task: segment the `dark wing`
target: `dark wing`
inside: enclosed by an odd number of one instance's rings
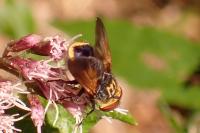
[[[111,55],[109,46],[108,39],[106,35],[106,31],[105,30],[104,25],[99,17],[98,19],[97,17],[96,24],[96,29],[95,42],[96,40],[95,45],[95,56],[100,59],[103,63],[104,67],[107,72],[110,72],[111,70],[111,63],[112,63],[111,59]]]
[[[89,94],[93,95],[96,91],[97,86],[98,84],[98,80],[102,77],[103,71],[103,63],[102,65],[101,61],[94,57],[79,57],[68,61],[68,67],[71,73],[74,77],[86,90]]]

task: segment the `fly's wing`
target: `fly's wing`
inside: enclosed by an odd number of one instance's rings
[[[85,88],[88,93],[92,95],[95,94],[98,83],[98,80],[102,77],[103,71],[103,66],[102,64],[97,58],[93,57],[79,57],[68,61],[68,67],[71,73],[78,82]]]
[[[100,18],[97,18],[96,23],[96,29],[95,42],[96,40],[95,45],[95,56],[103,62],[104,67],[107,72],[110,72],[111,70],[111,63],[112,63],[111,59],[111,55],[109,45],[108,39],[106,35],[106,31],[105,30],[104,25]]]

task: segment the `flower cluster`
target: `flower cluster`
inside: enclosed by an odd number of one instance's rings
[[[59,115],[57,104],[63,105],[75,118],[77,122],[74,128],[76,131],[83,119],[84,110],[86,106],[91,104],[88,94],[84,92],[82,88],[78,83],[71,80],[67,69],[64,64],[59,66],[59,62],[65,62],[67,57],[66,55],[67,49],[74,39],[75,39],[81,35],[76,36],[72,39],[67,41],[59,36],[43,38],[41,36],[32,34],[24,37],[19,40],[10,42],[4,52],[3,56],[0,60],[1,64],[5,66],[11,70],[17,72],[22,77],[23,83],[32,84],[38,88],[42,94],[48,101],[48,102],[44,109],[38,97],[35,93],[34,89],[24,91],[19,88],[18,84],[14,85],[9,81],[4,81],[0,82],[0,119],[6,119],[5,123],[0,123],[0,132],[12,132],[9,130],[16,131],[21,131],[18,129],[14,128],[13,123],[20,118],[16,118],[15,119],[16,115],[9,116],[4,114],[4,110],[16,106],[30,112],[32,121],[37,128],[37,132],[41,133],[41,128],[43,124],[44,118],[50,104],[54,105],[57,111],[54,122],[55,125]],[[27,95],[29,103],[29,108],[17,97],[13,95],[14,91],[16,91],[19,93],[31,93]],[[46,56],[41,60],[34,60],[33,58],[23,56],[28,53],[36,54],[34,55]]]
[[[17,95],[18,94],[25,94],[30,93],[24,90],[19,87],[20,84],[18,83],[14,84],[10,81],[8,81],[4,80],[0,81],[0,122],[0,132],[12,133],[15,131],[21,131],[21,130],[14,127],[14,122],[22,119],[22,118],[26,116],[23,116],[19,117],[19,114],[9,115],[5,113],[6,111],[14,107],[18,107],[19,108],[27,111],[31,111],[31,109],[27,107],[23,101],[21,101]]]
[[[14,122],[23,119],[25,116],[30,115],[34,125],[37,129],[37,133],[41,133],[44,122],[45,116],[51,104],[54,105],[56,112],[53,125],[55,125],[59,116],[59,110],[57,104],[63,106],[75,118],[75,122],[73,133],[82,132],[82,122],[85,116],[95,109],[96,102],[93,96],[87,92],[85,88],[78,83],[77,77],[74,78],[70,72],[69,73],[70,67],[69,63],[70,57],[70,49],[73,44],[80,44],[73,41],[81,35],[78,35],[69,40],[66,40],[59,36],[49,37],[44,38],[38,35],[32,34],[15,41],[11,41],[6,48],[0,61],[1,65],[5,66],[6,70],[18,73],[20,80],[18,84],[11,81],[5,80],[0,81],[0,120],[2,121],[0,124],[0,133],[12,133],[22,131],[19,129],[14,127]],[[113,78],[112,82],[112,86],[116,90],[109,89],[104,92],[110,92],[111,97],[107,97],[107,104],[103,103],[99,100],[99,104],[102,104],[102,109],[103,111],[118,112],[125,115],[127,114],[127,110],[117,108],[122,93],[120,87],[115,84],[117,84]],[[6,114],[6,110],[13,108],[16,107],[28,112],[24,115],[19,117],[19,114],[10,115]],[[28,106],[20,99],[19,94],[25,94],[28,101]],[[48,100],[47,104],[43,106],[39,98],[39,95]],[[113,77],[109,74],[103,71],[102,74],[100,71],[101,77],[104,74],[108,75],[110,82]],[[83,49],[83,54],[92,54],[88,51],[87,46]],[[97,62],[92,62],[93,64],[97,64],[101,61],[95,57],[91,57]],[[109,81],[102,81],[103,86],[108,85]],[[102,115],[101,117],[110,121],[110,117]],[[103,90],[98,94],[104,95]],[[25,86],[25,89],[22,89],[21,85]],[[87,111],[88,107],[90,107],[91,111]],[[83,64],[78,64],[79,67]],[[94,67],[95,71],[98,68]],[[69,68],[67,68],[67,62]]]

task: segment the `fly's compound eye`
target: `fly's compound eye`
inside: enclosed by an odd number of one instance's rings
[[[83,46],[78,46],[74,47],[75,57],[86,56],[86,57],[93,56],[93,54],[94,56],[93,49],[91,46],[87,45],[81,45]]]

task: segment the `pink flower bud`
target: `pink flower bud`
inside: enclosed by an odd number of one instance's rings
[[[5,57],[9,55],[9,52],[19,52],[25,50],[30,49],[42,40],[42,39],[39,35],[33,34],[29,35],[28,35],[24,37],[23,36],[20,40],[16,41],[13,41],[8,44],[8,46],[4,52],[3,56]]]
[[[44,38],[44,40],[39,43],[40,44],[34,46],[31,50],[37,54],[43,55],[45,56],[49,56],[53,59],[58,60],[63,58],[65,54],[66,50],[66,48],[65,48],[68,44],[68,42],[64,39],[59,36],[53,36],[55,37],[50,37]]]
[[[42,41],[37,44],[39,45],[35,45],[35,46],[31,48],[31,51],[36,54],[44,56],[51,56],[51,54],[52,46],[50,41]]]
[[[29,94],[31,95],[28,95],[28,99],[31,107],[30,106],[31,110],[31,118],[34,124],[37,128],[38,133],[41,133],[41,128],[44,122],[45,115],[45,111],[40,101],[39,100],[38,96],[33,94]]]

